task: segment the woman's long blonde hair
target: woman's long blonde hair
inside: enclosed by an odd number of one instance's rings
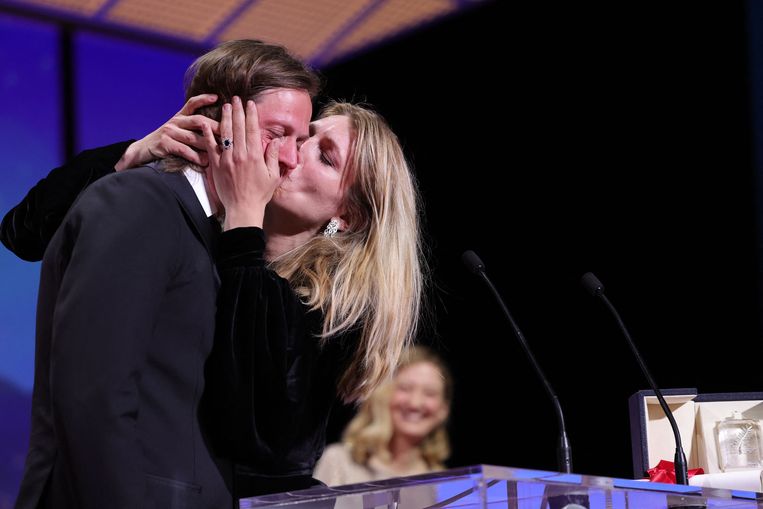
[[[390,400],[395,387],[395,379],[377,389],[361,406],[357,414],[346,427],[342,440],[349,448],[351,456],[355,462],[365,465],[373,455],[387,461],[391,459],[389,444],[394,432],[390,410]],[[441,422],[419,445],[419,449],[430,470],[439,470],[444,468],[444,462],[450,454],[449,440],[446,428],[446,422]],[[417,363],[431,363],[443,376],[444,398],[447,405],[452,402],[453,384],[452,377],[444,361],[430,349],[419,346],[410,348],[403,356],[399,370]]]
[[[357,330],[359,342],[349,366],[339,381],[339,394],[346,403],[364,398],[376,387],[391,376],[399,360],[401,352],[415,335],[420,315],[425,273],[422,252],[419,201],[416,186],[398,139],[381,116],[368,108],[343,102],[332,102],[322,110],[320,117],[342,115],[349,118],[353,132],[353,142],[344,176],[345,195],[341,210],[348,225],[346,230],[331,238],[318,234],[304,245],[274,260],[270,266],[286,279],[312,309],[320,309],[325,317],[321,339],[327,341],[339,334]]]

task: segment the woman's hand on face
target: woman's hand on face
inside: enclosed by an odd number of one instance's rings
[[[251,226],[262,227],[265,208],[282,179],[280,175],[278,157],[282,141],[278,139],[271,141],[264,152],[255,101],[247,101],[245,108],[239,97],[234,97],[232,103],[223,105],[220,126],[220,136],[223,144],[218,145],[211,130],[205,126],[204,136],[209,160],[209,168],[219,200],[225,209],[225,230],[238,227]]]
[[[217,101],[217,94],[202,94],[193,97],[188,100],[180,111],[159,128],[142,139],[130,145],[114,168],[118,171],[138,166],[145,163],[171,155],[178,156],[203,167],[207,167],[208,159],[203,134],[203,126],[208,126],[212,132],[217,133],[219,129],[218,122],[202,115],[192,114],[200,107],[210,105]]]

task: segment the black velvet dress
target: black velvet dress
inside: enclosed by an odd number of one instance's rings
[[[322,313],[308,310],[289,286],[288,282],[266,267],[263,256],[265,244],[264,232],[258,227],[234,229],[220,234],[217,265],[221,281],[217,311],[215,343],[205,368],[205,391],[199,416],[210,448],[221,460],[221,470],[236,498],[303,488],[317,483],[311,476],[315,464],[323,451],[328,417],[336,395],[337,380],[352,355],[356,342],[352,335],[333,338],[323,346],[317,337],[323,322]],[[84,152],[65,165],[54,170],[31,190],[20,204],[6,214],[0,227],[0,241],[21,258],[32,261],[41,259],[46,246],[71,205],[82,190],[97,179],[110,173],[131,141]]]

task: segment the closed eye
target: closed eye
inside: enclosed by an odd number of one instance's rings
[[[327,156],[326,152],[322,151],[320,151],[320,161],[324,164],[333,168],[335,166],[332,160]]]
[[[284,136],[284,133],[281,131],[273,129],[269,129],[268,128],[267,133],[271,140],[274,139],[279,138]]]

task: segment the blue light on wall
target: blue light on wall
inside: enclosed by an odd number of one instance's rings
[[[0,213],[4,214],[22,199],[27,191],[50,170],[63,162],[62,105],[59,28],[53,24],[37,22],[23,18],[0,14],[0,91],[4,100],[0,110],[0,151],[3,155],[3,163],[0,167]],[[74,37],[75,124],[79,150],[143,136],[154,130],[183,106],[182,82],[184,71],[196,56],[79,31]],[[13,505],[22,473],[28,443],[33,377],[35,313],[40,264],[22,261],[4,248],[0,248],[0,417],[0,509],[10,509]]]
[[[2,180],[0,187],[0,210],[4,213],[19,201],[30,187],[60,161],[60,113],[58,53],[58,32],[55,26],[0,14],[0,91],[4,99],[0,112],[0,151],[3,155]],[[0,249],[0,271],[3,283],[0,293],[0,380],[5,380],[26,391],[31,391],[32,383],[34,340],[34,316],[39,265],[21,261],[4,249]]]
[[[78,131],[78,151],[132,138],[140,138],[159,127],[182,107],[184,101],[183,74],[197,56],[83,32],[75,36],[76,96]]]
[[[0,191],[0,211],[4,213],[20,200],[30,187],[60,160],[60,126],[58,49],[58,31],[54,26],[0,14],[0,91],[4,102],[0,110],[0,151],[3,155]],[[22,473],[28,439],[33,375],[35,307],[40,264],[21,261],[5,249],[0,249],[0,273],[2,277],[0,288],[0,416],[0,509],[11,508]]]

